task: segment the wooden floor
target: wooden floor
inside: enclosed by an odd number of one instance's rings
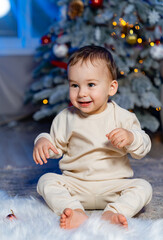
[[[47,164],[43,166],[39,166],[35,164],[32,158],[33,144],[35,137],[41,132],[48,132],[50,128],[51,121],[43,121],[40,123],[35,122],[30,118],[23,121],[10,123],[10,125],[0,126],[0,190],[5,190],[9,194],[13,196],[17,195],[22,196],[28,196],[39,197],[36,191],[36,185],[38,180],[41,175],[47,172],[55,172],[59,173],[58,162],[57,160],[50,160]],[[162,136],[159,132],[158,134],[152,135],[152,149],[150,153],[142,160],[135,160],[131,159],[131,164],[133,168],[135,173],[135,177],[140,177],[145,179],[151,183],[153,187],[153,198],[150,204],[140,213],[138,217],[144,218],[153,219],[163,218],[163,142],[160,141]]]

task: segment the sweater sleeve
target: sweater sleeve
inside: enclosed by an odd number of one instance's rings
[[[65,152],[67,151],[67,147],[66,134],[66,121],[65,114],[61,114],[60,112],[54,119],[51,126],[50,133],[42,133],[37,136],[34,142],[35,145],[36,143],[39,139],[43,137],[47,139],[52,143],[59,153],[60,154],[56,154],[51,150],[49,150],[49,151],[50,158],[58,158],[62,157]]]
[[[130,120],[126,121],[125,126],[124,128],[132,132],[134,136],[134,140],[131,145],[126,146],[125,148],[128,154],[129,153],[133,158],[140,159],[142,158],[150,151],[151,147],[151,141],[148,135],[142,130],[139,122],[135,114],[132,113]]]

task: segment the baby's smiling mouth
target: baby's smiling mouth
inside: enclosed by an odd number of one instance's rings
[[[77,101],[81,104],[93,102],[91,101]]]
[[[93,101],[78,101],[78,103],[82,106],[87,106]]]

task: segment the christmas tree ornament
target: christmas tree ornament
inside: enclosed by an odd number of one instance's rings
[[[46,35],[42,37],[41,40],[41,44],[44,45],[51,43],[51,36],[50,35]]]
[[[149,23],[152,25],[156,24],[159,20],[160,19],[160,15],[159,14],[156,10],[151,10],[153,11],[150,11],[148,15]]]
[[[67,69],[67,63],[53,60],[52,59],[51,63],[53,66],[58,67],[62,69],[68,70]]]
[[[133,45],[137,43],[137,35],[132,31],[134,30],[130,30],[129,34],[127,35],[126,40],[128,44]]]
[[[16,219],[16,217],[13,211],[14,210],[11,210],[11,214],[8,214],[6,218],[10,220]]]
[[[161,44],[157,46],[158,45],[156,45],[150,48],[150,53],[153,59],[158,60],[162,60],[163,58],[163,45]]]
[[[101,8],[103,5],[103,0],[90,0],[89,3],[90,6],[94,8]]]
[[[82,16],[84,9],[84,3],[80,0],[72,0],[69,5],[68,12],[68,16],[71,17],[69,18],[73,20],[74,19],[77,17],[78,17]]]
[[[68,48],[66,44],[56,44],[54,45],[52,50],[55,56],[59,58],[63,58],[67,56],[68,52]]]
[[[161,43],[160,40],[155,40],[156,45],[159,45]]]
[[[70,102],[72,101],[69,101],[68,106],[69,107],[70,107],[74,105]]]

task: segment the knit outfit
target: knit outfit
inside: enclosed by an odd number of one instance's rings
[[[152,190],[151,186],[146,180],[140,179],[131,179],[133,176],[133,171],[130,165],[127,154],[129,153],[133,158],[140,159],[144,157],[149,151],[151,147],[151,142],[149,137],[141,128],[139,122],[134,114],[118,106],[114,101],[108,103],[106,110],[98,114],[91,115],[83,113],[74,107],[65,109],[57,115],[54,119],[51,127],[50,134],[46,133],[42,133],[36,138],[35,143],[42,137],[46,138],[52,143],[60,154],[56,155],[50,150],[51,158],[59,158],[63,156],[59,162],[59,166],[63,174],[47,173],[40,178],[37,187],[37,191],[44,199],[49,207],[56,213],[60,215],[65,208],[79,209],[100,209],[109,210],[116,213],[120,213],[128,217],[132,217],[142,209],[151,200],[152,194]],[[126,146],[120,150],[111,144],[106,135],[116,128],[123,128],[132,132],[134,136],[134,140],[131,145]]]

